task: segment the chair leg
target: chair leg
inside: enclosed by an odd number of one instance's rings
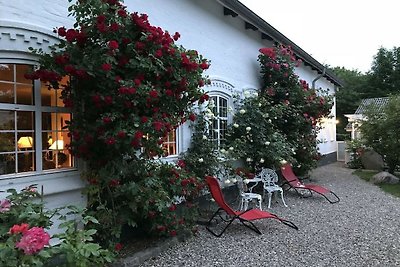
[[[272,192],[268,192],[268,209],[270,209],[271,205]]]
[[[283,190],[280,190],[280,193],[282,201],[285,207],[288,207],[286,203],[285,202],[283,194]]]

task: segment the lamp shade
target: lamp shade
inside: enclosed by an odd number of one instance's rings
[[[20,137],[17,143],[18,144],[18,148],[32,148],[33,146],[33,138],[29,136],[22,136],[24,137]]]
[[[48,148],[51,150],[63,150],[64,148],[64,144],[63,140],[57,140]]]

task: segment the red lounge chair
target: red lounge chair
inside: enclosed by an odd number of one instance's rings
[[[297,230],[299,229],[295,224],[291,222],[278,217],[274,214],[264,211],[257,209],[251,209],[244,211],[236,211],[231,208],[225,201],[219,184],[217,179],[210,176],[206,176],[206,181],[212,196],[219,207],[219,208],[213,215],[210,219],[207,224],[206,229],[216,237],[220,237],[225,231],[236,219],[240,221],[243,225],[259,234],[261,234],[260,230],[254,225],[252,221],[262,219],[266,219],[270,218],[279,220],[279,221],[288,226]],[[223,230],[219,233],[214,232],[210,228],[212,222],[216,217],[218,215],[222,221],[227,222],[227,224]],[[228,219],[222,217],[221,212],[228,215]]]
[[[308,190],[312,196],[312,192],[315,192],[321,195],[328,201],[332,204],[340,201],[339,197],[333,192],[330,190],[324,187],[318,185],[310,184],[306,184],[302,183],[299,179],[294,173],[290,164],[286,164],[281,167],[282,177],[287,181],[282,185],[287,184],[292,188],[300,195],[299,189]],[[332,195],[337,199],[332,200],[332,197],[328,197],[330,193]]]

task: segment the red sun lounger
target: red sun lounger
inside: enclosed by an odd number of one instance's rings
[[[293,223],[287,220],[280,218],[276,215],[268,212],[257,209],[251,209],[244,211],[235,211],[226,203],[224,198],[219,184],[217,179],[210,176],[206,176],[206,181],[212,196],[219,208],[211,217],[207,224],[206,229],[216,237],[220,237],[231,224],[236,220],[240,221],[243,225],[261,235],[261,231],[256,227],[252,221],[263,219],[275,219],[292,228],[298,230],[298,227]],[[213,220],[218,216],[223,221],[227,223],[220,233],[217,233],[210,228]],[[224,213],[228,217],[223,217]]]
[[[282,177],[287,181],[283,184],[287,184],[292,188],[300,195],[301,195],[299,191],[302,190],[308,190],[310,193],[311,196],[313,191],[321,195],[328,201],[332,204],[340,201],[339,197],[333,192],[330,190],[324,187],[318,185],[310,184],[306,184],[302,183],[299,179],[294,173],[290,164],[286,164],[281,167]]]

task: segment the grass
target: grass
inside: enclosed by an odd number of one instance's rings
[[[378,185],[382,190],[397,197],[400,197],[400,184],[382,184]],[[371,180],[372,176],[378,173],[378,171],[366,170],[357,170],[353,172],[353,173],[362,179],[369,182]]]

